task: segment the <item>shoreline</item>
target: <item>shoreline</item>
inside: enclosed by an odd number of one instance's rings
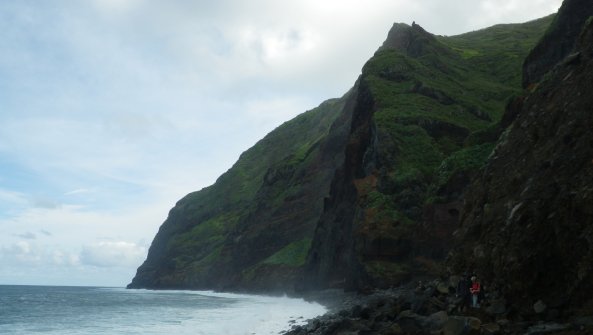
[[[335,299],[326,299],[328,291],[309,295],[320,303],[329,303],[328,312],[322,315],[309,320],[304,325],[294,326],[289,330],[280,334],[287,335],[379,334],[389,335],[408,334],[440,334],[453,335],[476,334],[527,334],[532,335],[549,334],[562,335],[593,334],[593,316],[570,316],[566,318],[552,318],[549,314],[532,312],[527,314],[520,314],[505,304],[503,299],[498,296],[496,292],[490,292],[478,308],[462,307],[461,298],[456,296],[454,281],[437,279],[417,288],[411,283],[399,287],[383,290],[377,290],[367,295],[345,295],[343,300]]]

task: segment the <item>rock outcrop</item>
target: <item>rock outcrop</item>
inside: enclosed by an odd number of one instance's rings
[[[525,60],[523,68],[523,86],[526,87],[537,82],[559,62],[567,56],[573,50],[579,34],[586,20],[593,15],[593,5],[590,0],[572,0],[565,1],[548,30],[545,37],[534,48],[530,53]]]
[[[522,315],[537,315],[550,318],[566,316],[576,313],[591,314],[593,303],[593,46],[593,19],[589,18],[577,31],[571,26],[569,30],[556,32],[563,36],[570,35],[577,43],[566,57],[555,64],[537,86],[514,106],[516,118],[503,135],[479,177],[473,183],[467,194],[458,236],[460,243],[451,256],[453,268],[458,270],[475,269],[505,296],[511,306]],[[572,13],[577,17],[559,17],[559,21],[579,22],[582,12],[592,8],[590,1],[566,0],[559,13]],[[555,45],[556,34],[548,34],[538,47]]]
[[[301,272],[311,241],[317,220],[323,209],[323,200],[328,192],[334,169],[342,164],[345,138],[351,115],[343,107],[350,99],[350,92],[345,97],[328,101],[279,127],[242,155],[237,163],[217,180],[215,184],[198,192],[191,193],[178,202],[160,228],[150,248],[147,259],[140,267],[129,288],[169,288],[268,291],[292,291],[295,283],[302,276]]]
[[[453,232],[457,227],[464,190],[493,147],[497,136],[481,136],[489,131],[490,119],[499,119],[506,100],[500,99],[495,106],[472,98],[476,91],[485,96],[492,93],[489,87],[476,85],[474,77],[489,83],[508,84],[505,80],[492,75],[477,63],[469,62],[447,44],[450,40],[440,40],[417,25],[395,24],[383,45],[365,66],[356,86],[351,129],[347,141],[344,164],[334,175],[329,196],[325,200],[324,211],[318,223],[305,269],[303,289],[337,287],[361,290],[398,285],[413,278],[437,274],[449,250]],[[488,58],[488,51],[484,49],[482,57]],[[516,63],[517,74],[520,70],[520,63]],[[513,93],[509,84],[507,95]]]
[[[509,320],[506,310],[497,306],[497,300],[480,308],[462,308],[460,300],[454,293],[455,289],[449,281],[435,280],[420,287],[406,286],[376,292],[363,296],[346,297],[340,305],[334,307],[338,310],[311,320],[304,325],[294,326],[285,335],[382,334],[389,335],[412,334],[433,334],[456,335],[478,334],[489,335],[501,334],[534,335],[553,334],[562,335],[591,334],[593,330],[592,318],[578,318],[561,322],[537,320],[527,321]],[[439,290],[438,286],[445,287],[444,291]]]

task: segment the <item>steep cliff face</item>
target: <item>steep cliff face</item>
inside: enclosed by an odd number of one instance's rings
[[[343,98],[327,101],[314,110],[305,113],[279,127],[243,154],[235,165],[218,179],[215,184],[198,192],[192,193],[180,200],[170,212],[151,245],[147,259],[141,266],[129,287],[222,289],[277,290],[290,290],[298,278],[311,242],[316,222],[323,208],[323,199],[328,192],[332,174],[337,166],[342,164],[346,132],[343,127],[350,124],[350,114],[342,111],[350,93]]]
[[[593,5],[590,0],[571,0],[564,2],[553,22],[546,33],[546,35],[530,53],[525,60],[523,71],[523,86],[526,87],[531,84],[537,83],[554,66],[568,55],[574,47],[578,36],[585,22],[593,13]]]
[[[582,308],[584,313],[589,315],[593,307],[593,63],[593,19],[589,18],[578,31],[573,28],[558,33],[577,41],[574,49],[548,72],[532,91],[512,106],[516,119],[503,135],[479,177],[474,182],[467,196],[461,227],[458,233],[460,243],[450,258],[455,271],[474,269],[519,312],[525,315],[533,312],[533,304],[540,299],[550,311],[570,312]],[[590,9],[591,3],[566,0],[560,12],[576,14],[575,22],[580,20],[580,12]],[[539,45],[554,45],[554,35],[548,34]],[[525,67],[534,68],[541,65],[531,66],[528,61]],[[569,16],[561,19],[571,21]]]
[[[331,100],[281,126],[243,154],[237,163],[212,186],[188,195],[177,203],[155,237],[148,254],[129,287],[285,291],[310,288],[341,287],[359,289],[395,285],[413,276],[435,273],[450,248],[450,237],[458,222],[465,187],[485,161],[501,131],[499,121],[508,97],[520,93],[521,61],[542,34],[552,17],[523,24],[504,25],[453,37],[435,37],[417,25],[395,24],[383,45],[366,64],[353,89],[340,99]]]
[[[500,131],[497,124],[509,96],[519,92],[520,62],[511,60],[524,58],[529,48],[515,50],[492,47],[513,35],[510,30],[526,28],[519,25],[493,28],[476,34],[491,37],[490,43],[481,44],[475,34],[450,38],[437,38],[416,25],[395,24],[383,45],[365,66],[357,83],[351,129],[346,150],[344,164],[335,175],[323,215],[319,221],[308,260],[304,283],[308,287],[340,287],[360,289],[396,285],[414,276],[433,274],[439,271],[438,265],[445,257],[450,247],[451,234],[457,227],[464,189],[489,154]],[[530,36],[533,44],[542,31],[551,17],[531,24]],[[506,63],[515,71],[492,72],[488,62],[495,58],[498,63]]]

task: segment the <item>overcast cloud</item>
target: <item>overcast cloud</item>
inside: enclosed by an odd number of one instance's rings
[[[42,1],[0,1],[0,231],[0,284],[58,284],[123,286],[130,281],[169,209],[184,195],[213,183],[244,151],[278,125],[330,98],[342,96],[353,84],[364,63],[382,43],[394,22],[417,22],[433,34],[450,35],[483,28],[498,23],[522,22],[556,12],[561,0],[339,0],[169,1],[143,0]]]

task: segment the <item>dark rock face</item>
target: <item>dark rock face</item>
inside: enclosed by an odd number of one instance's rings
[[[307,260],[301,289],[340,288],[364,290],[394,286],[413,278],[435,274],[450,249],[453,231],[457,228],[463,195],[466,187],[488,155],[498,134],[471,144],[465,143],[474,130],[488,128],[492,117],[501,111],[505,103],[500,101],[500,111],[484,103],[481,98],[474,99],[473,95],[485,96],[491,92],[490,85],[477,95],[474,82],[465,82],[470,78],[487,78],[504,88],[507,83],[490,75],[474,63],[467,62],[451,48],[417,25],[395,24],[383,45],[365,65],[354,89],[355,95],[346,107],[352,114],[345,150],[344,164],[337,169],[317,227]]]
[[[474,182],[466,198],[461,228],[458,233],[461,243],[453,253],[452,264],[458,269],[474,268],[502,291],[512,306],[524,314],[541,312],[544,305],[550,310],[559,311],[578,308],[593,300],[593,55],[593,20],[588,20],[585,28],[579,36],[574,54],[554,68],[530,95],[524,97],[516,119],[502,137],[482,173]],[[566,1],[561,12],[576,11],[586,3],[584,11],[592,7],[588,1]]]
[[[349,101],[345,108],[349,113],[353,113],[350,126],[348,127],[349,139],[346,149],[344,164],[337,170],[332,181],[329,195],[324,202],[324,211],[317,225],[313,242],[308,256],[304,279],[299,289],[314,289],[322,287],[355,287],[361,273],[354,270],[361,266],[356,263],[353,239],[353,229],[352,224],[357,211],[354,205],[357,200],[357,193],[353,181],[354,176],[362,174],[364,169],[361,165],[365,151],[371,140],[371,132],[370,119],[373,101],[366,87],[358,82],[355,87],[357,94],[355,98]]]
[[[593,13],[593,3],[589,0],[565,0],[554,21],[545,36],[535,48],[531,52],[525,60],[523,68],[523,86],[526,87],[541,80],[542,76],[570,53],[574,46],[582,27],[585,22]]]
[[[143,288],[228,289],[258,291],[293,291],[295,282],[302,277],[302,270],[317,221],[323,209],[323,199],[329,191],[331,179],[336,168],[343,163],[344,145],[351,114],[342,110],[348,98],[348,93],[344,98],[327,101],[314,110],[303,114],[280,127],[242,155],[238,162],[212,186],[188,195],[177,203],[161,227],[152,244],[147,258],[128,287]]]

